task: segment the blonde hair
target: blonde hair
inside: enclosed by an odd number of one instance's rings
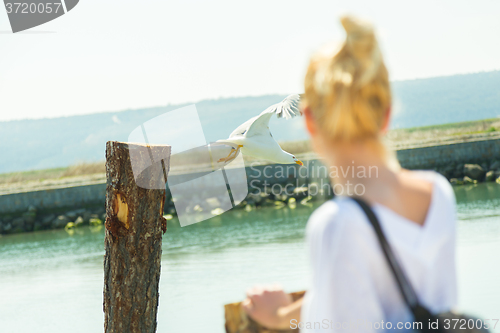
[[[391,92],[388,73],[381,54],[373,28],[370,24],[348,16],[343,16],[340,20],[346,32],[346,39],[337,52],[324,49],[312,56],[305,79],[305,86],[304,103],[310,110],[321,132],[333,142],[372,142],[382,154],[387,152],[380,136],[382,128],[391,104]]]

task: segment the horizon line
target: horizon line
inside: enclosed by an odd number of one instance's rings
[[[174,103],[169,103],[161,105],[147,106],[131,108],[128,108],[117,110],[97,111],[93,112],[68,115],[62,115],[50,117],[42,117],[24,118],[5,120],[0,120],[0,123],[35,120],[47,120],[74,117],[86,116],[110,113],[119,113],[127,111],[142,110],[170,107],[181,107],[187,105],[196,104],[209,101],[224,100],[245,98],[254,97],[264,97],[276,95],[279,96],[285,96],[292,93],[283,93],[275,92],[266,94],[254,95],[224,96],[220,95],[217,97],[201,99],[194,102],[190,101]],[[459,73],[447,75],[414,78],[398,80],[390,80],[391,83],[396,83],[423,80],[461,76],[489,73],[498,72],[500,71],[500,69],[492,69],[494,70],[489,70],[465,73]],[[295,93],[301,94],[301,92],[292,92]]]

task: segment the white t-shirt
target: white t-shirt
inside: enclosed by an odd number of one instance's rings
[[[384,256],[373,228],[358,204],[348,197],[337,197],[320,206],[310,217],[307,227],[307,240],[309,248],[312,273],[311,288],[307,291],[302,308],[300,326],[302,332],[373,332],[392,327],[395,331],[399,328],[410,327],[414,318],[404,302],[397,285]],[[380,204],[376,204],[372,207],[395,254],[418,295],[420,302],[432,312],[447,311],[456,304],[455,247],[456,204],[453,190],[447,179],[434,171],[417,171],[414,175],[433,184],[431,203],[424,225],[420,226]]]

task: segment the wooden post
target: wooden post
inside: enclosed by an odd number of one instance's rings
[[[105,333],[155,332],[157,324],[162,235],[166,230],[166,221],[163,217],[163,208],[165,197],[165,183],[169,166],[170,146],[154,146],[116,142],[106,143],[106,172],[107,176],[104,275],[104,295],[103,307],[105,315]],[[134,172],[142,169],[149,171],[134,178]],[[131,154],[134,158],[131,164]]]
[[[226,333],[276,333],[297,332],[299,329],[279,330],[269,329],[261,325],[250,318],[243,309],[241,305],[241,301],[236,303],[227,304],[223,307],[225,307],[225,327]],[[306,291],[300,291],[291,293],[292,300],[295,301],[303,297]]]

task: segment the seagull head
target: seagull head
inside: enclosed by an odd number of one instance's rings
[[[281,153],[274,154],[274,156],[267,158],[271,161],[273,161],[280,164],[297,164],[303,166],[303,162],[296,158],[294,155],[282,150]]]
[[[293,155],[291,155],[291,156],[293,160],[294,161],[289,164],[297,164],[301,166],[303,166],[303,162],[299,160]]]

